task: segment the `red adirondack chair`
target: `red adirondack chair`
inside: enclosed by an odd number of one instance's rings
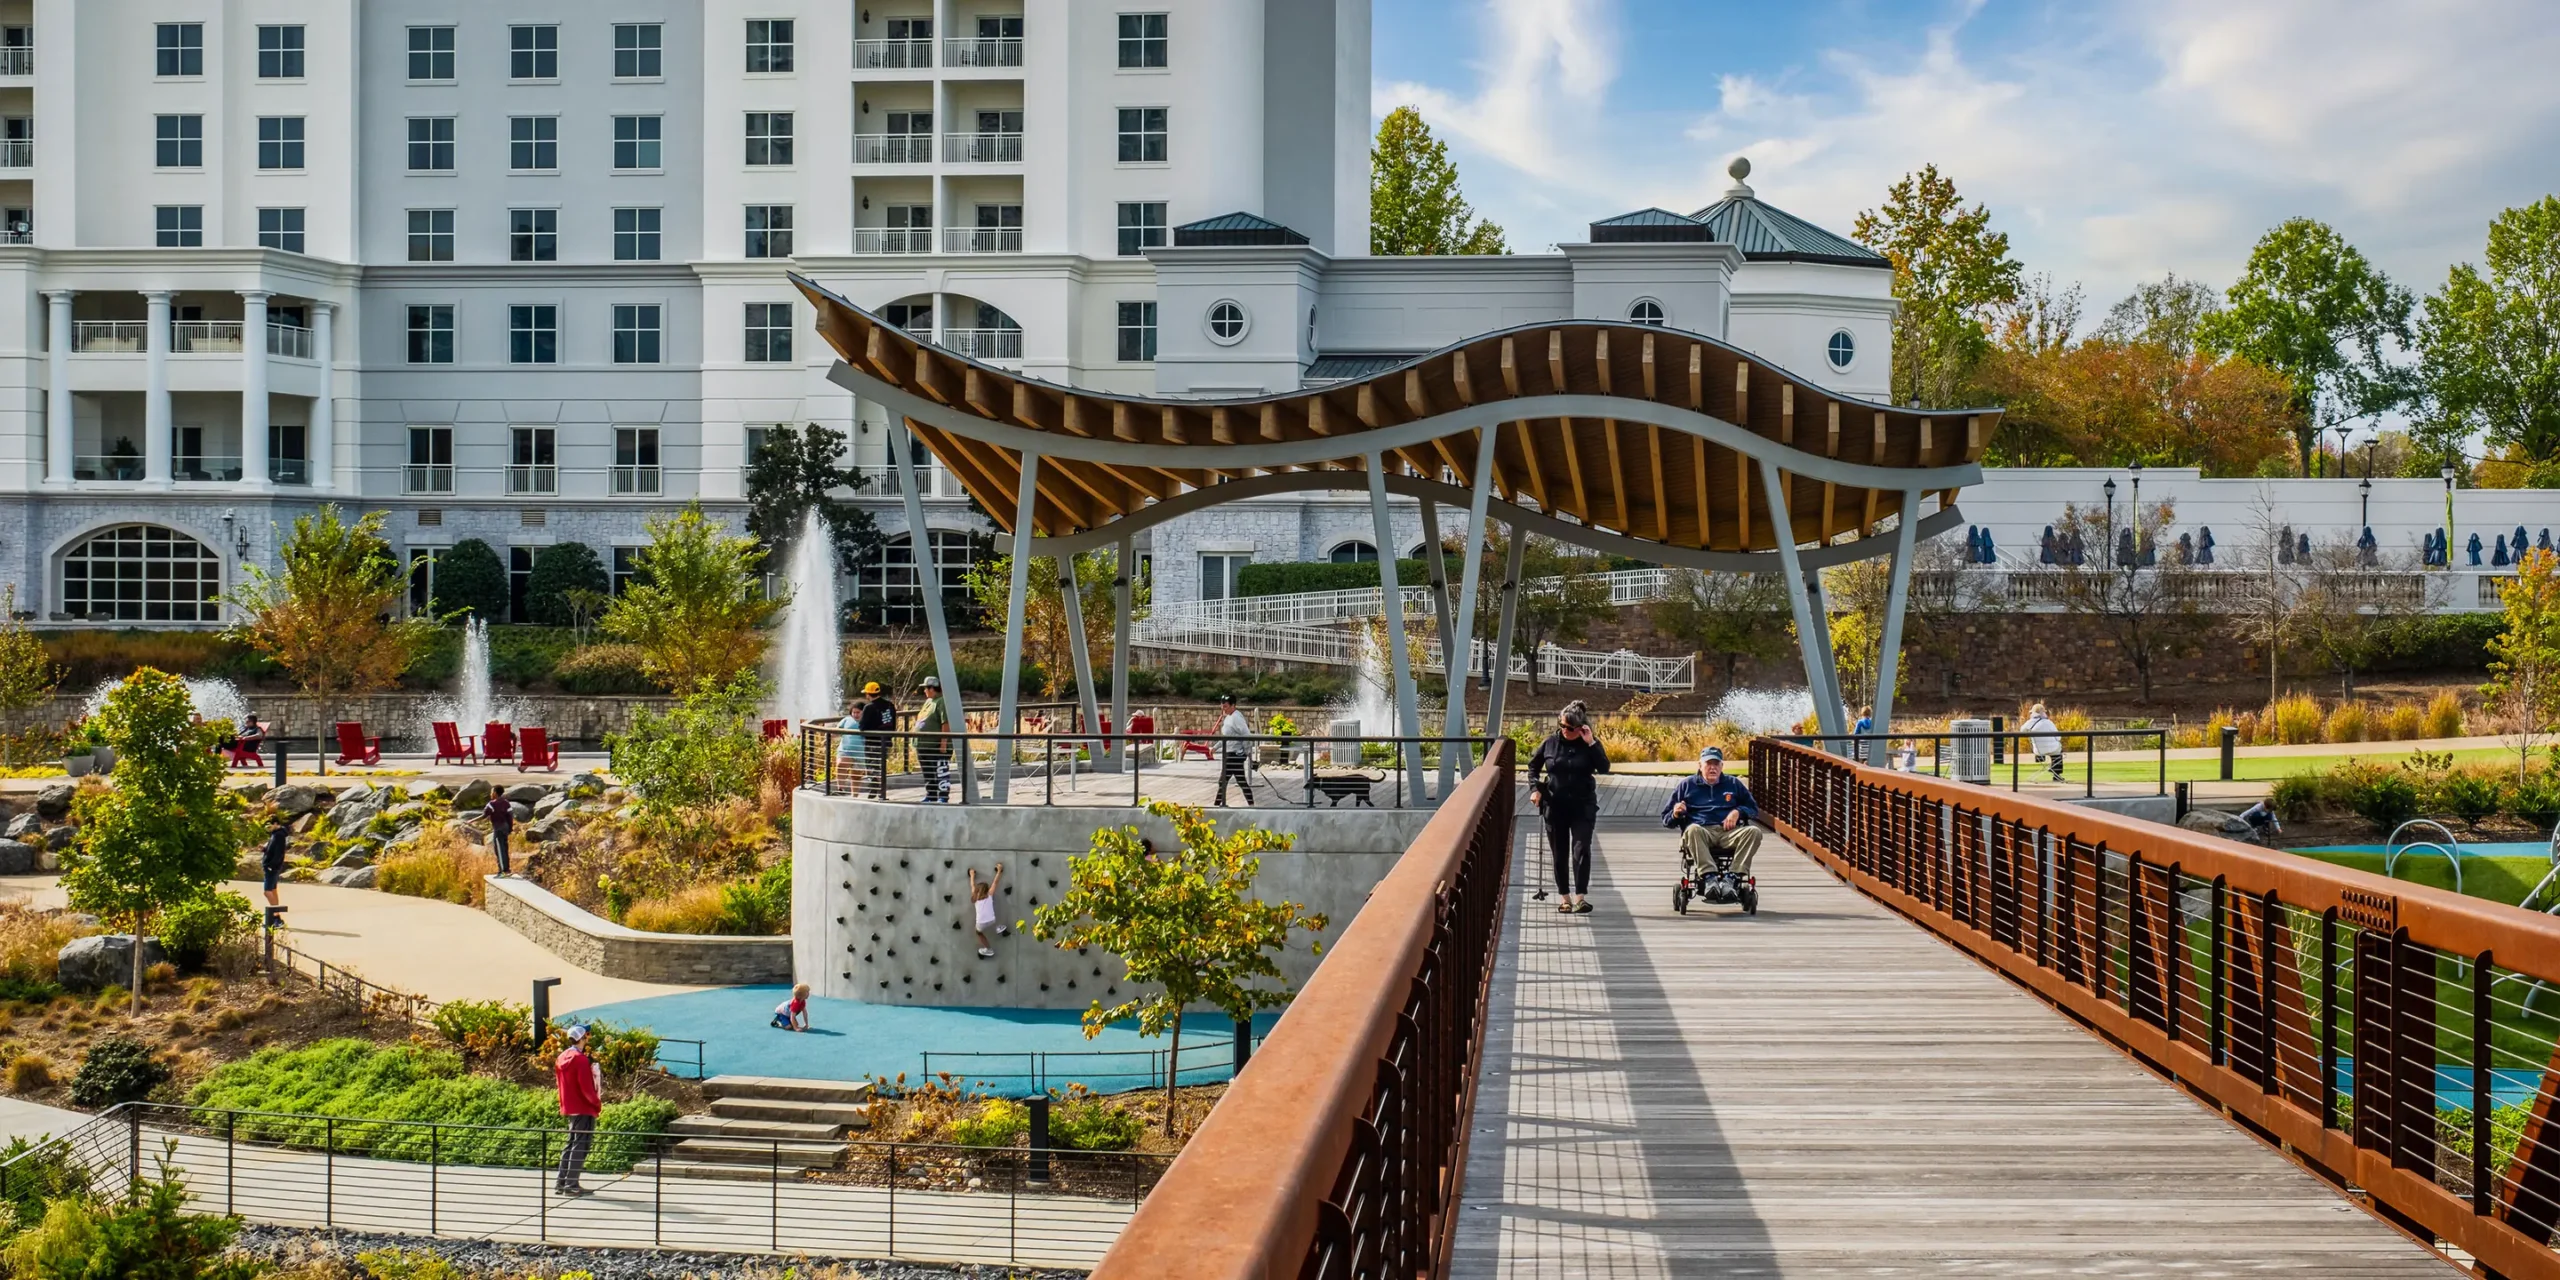
[[[789,729],[790,721],[786,719],[764,719],[761,723],[762,738],[768,741],[779,740],[785,737]]]
[[[1218,759],[1217,744],[1219,740],[1215,735],[1204,733],[1183,733],[1181,737],[1178,758],[1187,759],[1194,755],[1204,759]]]
[[[504,722],[487,722],[481,740],[481,749],[485,758],[492,763],[504,762],[515,758],[517,751],[516,735],[512,727]]]
[[[361,722],[336,722],[335,731],[340,753],[336,763],[342,765],[355,764],[378,765],[380,761],[380,738],[365,736]]]
[[[255,743],[244,743],[235,741],[221,749],[226,758],[226,768],[243,767],[263,768],[265,763]]]
[[[546,730],[540,727],[527,727],[521,731],[521,751],[520,770],[529,771],[537,768],[556,771],[560,755],[559,747],[548,742]]]
[[[476,738],[460,734],[456,722],[430,722],[436,747],[435,764],[451,763],[460,764],[476,763],[478,758]]]

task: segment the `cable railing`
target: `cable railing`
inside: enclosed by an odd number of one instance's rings
[[[1143,805],[1152,798],[1199,806],[1236,799],[1245,808],[1429,809],[1439,802],[1417,778],[1453,750],[1460,768],[1472,768],[1496,740],[1485,737],[1271,735],[1224,736],[1208,733],[1040,733],[864,731],[823,723],[802,724],[799,788],[823,794],[896,804]]]
[[[999,1052],[995,1051],[921,1051],[921,1076],[928,1081],[948,1076],[973,1089],[1005,1095],[1043,1095],[1074,1082],[1103,1093],[1162,1086],[1176,1054],[1168,1049]],[[1237,1068],[1235,1036],[1186,1036],[1179,1051],[1179,1085],[1215,1084],[1229,1079]],[[1255,1040],[1246,1038],[1248,1052]]]
[[[2155,753],[2154,795],[2169,795],[2166,760],[2170,731],[2158,728],[2086,729],[2042,733],[2001,730],[1978,732],[1910,732],[1772,735],[1779,741],[1816,747],[1857,760],[1884,759],[1890,768],[1903,772],[1919,772],[1920,745],[1927,744],[1928,776],[1984,785],[1997,781],[2001,763],[2006,763],[2008,790],[2021,792],[2023,781],[2070,783],[2070,741],[2080,739],[2079,781],[2086,799],[2096,797],[2100,774],[2096,757],[2098,739],[2129,739],[2131,750],[2149,745]],[[2038,737],[2054,741],[2059,749],[2046,754],[2032,750]]]
[[[1752,744],[1752,789],[1779,830],[1858,888],[2016,981],[2336,1183],[2360,1187],[2376,1212],[2404,1229],[2467,1251],[2489,1274],[2560,1277],[2550,1240],[2560,1224],[2560,1007],[2536,1008],[2535,995],[2560,977],[2560,919],[2100,811],[1855,765],[1805,746],[1761,738]]]

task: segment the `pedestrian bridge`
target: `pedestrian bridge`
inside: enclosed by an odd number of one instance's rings
[[[1862,767],[1766,740],[1755,745],[1751,780],[1785,841],[1763,845],[1761,913],[1672,912],[1670,839],[1647,819],[1604,819],[1589,915],[1561,915],[1539,898],[1536,839],[1514,825],[1508,746],[1470,778],[1391,873],[1095,1274],[1099,1277],[1385,1276],[2236,1275],[2560,1277],[2560,1132],[2545,1132],[2560,1089],[2544,977],[2560,978],[2560,921],[2036,799]]]

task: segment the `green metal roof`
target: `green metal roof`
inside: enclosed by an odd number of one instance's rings
[[[1712,238],[1708,228],[1695,219],[1656,207],[1644,209],[1593,222],[1589,226],[1589,234],[1593,243],[1704,242]]]
[[[1309,244],[1309,237],[1286,226],[1252,214],[1239,211],[1174,227],[1174,243],[1178,246],[1300,245]]]
[[[1750,196],[1729,196],[1691,216],[1708,226],[1716,241],[1736,244],[1747,261],[1804,262],[1889,269],[1890,261],[1869,249]]]

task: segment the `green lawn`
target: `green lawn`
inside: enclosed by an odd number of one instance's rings
[[[2527,857],[2466,856],[2461,859],[2463,879],[2461,891],[2467,895],[2515,906],[2552,868],[2546,859]],[[2454,887],[2451,867],[2443,857],[2424,851],[2403,855],[2396,867],[2396,879],[2449,891]],[[2377,853],[2345,853],[2294,851],[2300,856],[2379,875],[2383,873],[2384,855]]]
[[[2349,753],[2330,748],[2306,748],[2305,753],[2274,756],[2239,756],[2234,761],[2234,780],[2271,781],[2300,774],[2321,772],[2355,758],[2396,762],[2408,759],[2410,749],[2383,742]],[[2160,777],[2158,760],[2134,760],[2096,761],[2096,777],[2099,782],[2145,782]],[[2171,758],[2167,763],[2167,779],[2172,782],[2217,780],[2221,776],[2218,758],[2184,759]],[[2513,764],[2517,754],[2504,748],[2472,748],[2448,752],[2457,764]],[[2083,781],[2088,773],[2081,757],[2073,756],[2066,763],[2066,780]],[[1995,766],[1995,781],[2006,781],[2007,765]],[[2033,761],[2022,764],[2021,778],[2027,777]]]

